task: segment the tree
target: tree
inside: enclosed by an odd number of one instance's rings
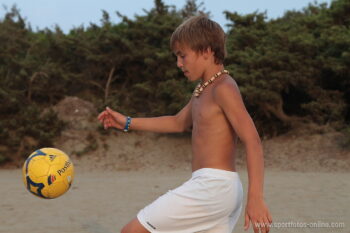
[[[343,45],[349,45],[347,41],[339,38],[348,38],[348,30],[342,29],[345,25],[336,26],[329,16],[329,10],[325,4],[317,5],[311,4],[301,12],[288,12],[281,18],[274,20],[266,21],[266,15],[262,13],[254,13],[242,16],[236,13],[225,12],[227,18],[232,22],[228,35],[228,45],[229,55],[227,62],[229,68],[240,85],[248,107],[264,134],[271,134],[280,133],[292,127],[296,127],[302,123],[313,121],[319,124],[324,124],[330,122],[343,122],[346,105],[343,92],[338,84],[332,86],[326,80],[338,79],[334,76],[327,72],[328,63],[334,69],[340,69],[345,67],[342,59],[336,60],[332,54],[325,55],[325,51],[335,50],[340,51],[336,42],[331,45],[327,41],[335,39],[330,36],[329,28],[333,28],[333,33],[345,50],[349,50]],[[334,1],[332,5],[337,4],[343,1]]]

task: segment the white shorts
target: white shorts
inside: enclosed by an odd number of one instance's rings
[[[206,168],[202,168],[192,173],[192,178],[174,190],[170,190],[140,211],[137,216],[138,220],[148,231],[156,233],[190,233],[199,232],[222,233],[231,233],[238,219],[242,209],[243,191],[241,182],[238,173],[218,169]]]

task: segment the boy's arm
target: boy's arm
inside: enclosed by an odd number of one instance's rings
[[[192,123],[192,117],[191,110],[192,100],[190,100],[188,104],[180,111],[176,115],[172,116],[166,116],[143,118],[132,118],[131,123],[129,129],[132,130],[148,131],[155,132],[164,133],[183,132],[187,130],[191,127]],[[105,127],[106,129],[112,127],[120,129],[124,129],[126,122],[126,116],[109,108],[105,108],[107,109],[101,113],[98,118]]]
[[[248,176],[249,180],[248,192],[248,196],[245,217],[245,229],[249,229],[249,223],[251,220],[255,232],[258,232],[255,224],[258,223],[271,223],[272,221],[270,214],[267,207],[264,202],[263,192],[264,174],[264,162],[261,141],[255,126],[250,116],[245,107],[237,85],[235,82],[225,81],[217,86],[214,91],[214,99],[224,112],[230,123],[234,129],[238,136],[245,146],[247,157]],[[264,230],[268,231],[268,227]]]
[[[130,127],[131,130],[136,130],[149,131],[163,133],[170,133],[183,132],[187,130],[191,127],[192,123],[192,119],[191,108],[192,98],[187,105],[175,115],[171,116],[165,116],[146,118],[133,118]]]

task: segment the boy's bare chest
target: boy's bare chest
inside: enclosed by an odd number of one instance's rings
[[[211,96],[203,94],[203,95],[194,98],[192,105],[192,115],[193,123],[196,124],[208,124],[215,119],[220,112],[220,107],[216,104]]]

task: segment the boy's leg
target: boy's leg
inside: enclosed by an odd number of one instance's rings
[[[151,233],[143,227],[137,218],[135,218],[131,221],[126,225],[125,225],[121,231],[121,233]]]

